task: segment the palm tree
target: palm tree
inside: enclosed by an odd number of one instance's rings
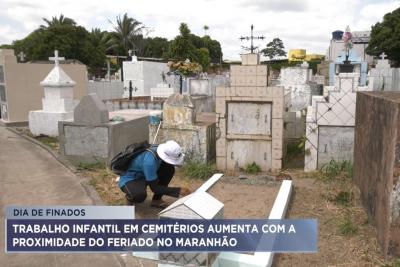
[[[58,17],[54,16],[51,20],[45,19],[47,18],[41,18],[45,21],[47,25],[41,25],[40,28],[42,28],[42,29],[54,26],[67,25],[75,26],[76,24],[76,23],[73,19],[66,17],[62,14]]]
[[[204,31],[204,35],[207,35],[207,31],[209,30],[209,26],[205,25],[203,27]]]
[[[123,17],[120,16],[116,17],[116,22],[115,24],[109,20],[109,22],[113,25],[114,31],[110,33],[110,39],[108,43],[108,50],[112,50],[122,54],[126,55],[129,49],[136,48],[135,42],[135,38],[142,34],[142,31],[146,28],[143,24],[135,19],[130,17],[129,18],[126,12]]]

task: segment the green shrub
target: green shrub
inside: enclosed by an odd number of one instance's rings
[[[346,178],[351,178],[352,176],[352,164],[351,162],[346,160],[344,161],[336,161],[332,159],[331,161],[323,166],[322,167],[320,171],[324,174],[326,179],[328,180],[332,180],[332,179],[342,175]]]
[[[246,165],[245,172],[249,174],[253,174],[257,173],[261,171],[261,168],[254,162],[250,164],[248,164]]]
[[[350,217],[348,215],[339,225],[339,229],[342,235],[349,236],[355,235],[358,231],[358,229],[357,225],[353,224],[353,223]]]
[[[182,168],[184,175],[190,177],[190,178],[207,179],[210,177],[214,174],[216,170],[214,165],[210,163],[203,163],[196,161],[190,161],[186,163],[185,163]]]

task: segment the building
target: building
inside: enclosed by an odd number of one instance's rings
[[[367,48],[370,38],[370,31],[352,31],[352,37],[353,47],[350,51],[353,53],[353,57],[358,58],[362,61],[370,63],[374,62],[373,61],[373,57],[366,54],[365,49]],[[326,56],[326,60],[334,62],[339,60],[341,61],[345,59],[344,45],[344,41],[342,39],[343,31],[338,30],[333,32],[332,33],[332,39],[330,40],[330,44]]]
[[[14,54],[14,50],[10,49],[0,49],[0,123],[9,125],[16,124],[27,124],[29,111],[42,109],[42,99],[44,96],[44,91],[40,84],[54,66],[53,62],[37,63],[18,63]],[[87,70],[86,66],[80,63],[74,63],[72,64],[61,64],[66,73],[77,83],[74,89],[74,98],[79,99],[87,93],[86,85],[87,83]]]
[[[305,49],[290,49],[288,53],[288,60],[289,62],[296,61],[303,62],[301,61],[306,61],[323,60],[324,58],[324,56],[323,55],[315,54],[307,54]]]

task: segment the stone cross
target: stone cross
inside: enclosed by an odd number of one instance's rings
[[[25,60],[25,56],[26,56],[24,52],[22,50],[18,55],[21,62],[23,62]]]
[[[65,58],[63,57],[59,57],[58,54],[58,50],[55,50],[54,53],[54,57],[49,57],[49,60],[54,61],[55,61],[55,66],[59,66],[59,61],[61,60],[65,60]]]
[[[383,60],[384,60],[387,56],[383,51],[380,56],[382,61]]]

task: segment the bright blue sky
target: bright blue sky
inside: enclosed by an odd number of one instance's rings
[[[339,29],[344,30],[346,25],[350,25],[351,30],[370,30],[371,25],[382,20],[383,15],[400,7],[400,0],[355,0],[351,1],[345,0],[194,0],[155,0],[151,1],[129,0],[86,0],[82,1],[66,0],[0,0],[0,43],[10,43],[16,39],[22,38],[43,23],[42,18],[49,18],[62,14],[71,18],[88,29],[96,27],[106,30],[112,30],[108,20],[114,21],[116,16],[125,12],[145,24],[150,30],[149,36],[160,36],[170,39],[177,35],[180,22],[186,22],[194,34],[204,35],[203,25],[208,25],[210,29],[208,34],[221,42],[224,55],[224,59],[238,59],[241,52],[241,44],[238,38],[242,35],[248,35],[252,22],[255,27],[255,35],[266,35],[266,41],[257,44],[263,46],[274,37],[278,37],[283,40],[286,50],[293,48],[306,48],[308,53],[325,53],[328,46],[332,31]]]

